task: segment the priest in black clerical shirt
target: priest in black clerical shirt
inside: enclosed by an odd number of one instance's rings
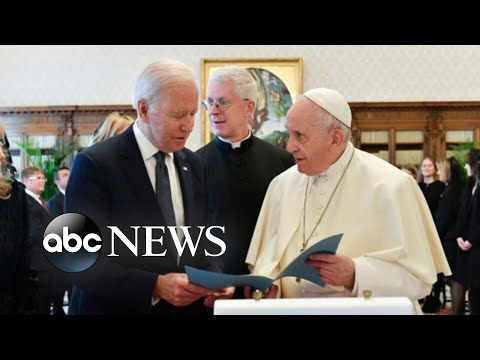
[[[214,224],[225,227],[225,234],[223,238],[226,243],[227,248],[223,258],[225,274],[249,274],[245,259],[265,194],[272,179],[295,164],[293,157],[284,150],[254,136],[250,130],[249,123],[255,112],[257,97],[257,85],[254,79],[246,69],[234,66],[227,66],[219,69],[213,73],[209,80],[206,100],[202,103],[208,113],[212,130],[217,136],[214,140],[197,151],[207,164],[207,177],[210,209]],[[242,297],[243,289],[237,289],[235,297]]]

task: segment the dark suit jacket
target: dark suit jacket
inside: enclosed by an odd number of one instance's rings
[[[46,258],[43,252],[43,236],[46,228],[52,219],[51,214],[31,196],[27,194],[27,201],[29,220],[29,241],[32,247],[31,269],[37,271],[49,271],[53,268]]]
[[[52,217],[55,218],[60,215],[64,214],[64,195],[59,190],[52,198],[51,197],[47,203],[47,204],[50,210]]]
[[[232,149],[231,145],[217,138],[196,152],[205,161],[208,169],[207,175],[208,181],[210,210],[214,224],[225,226],[225,240],[227,248],[222,257],[225,272],[229,274],[249,274],[245,259],[266,192],[272,179],[295,164],[293,157],[286,151],[252,135],[249,139],[242,141],[240,148]],[[243,298],[243,289],[240,289],[240,293]]]
[[[79,274],[74,281],[81,290],[81,298],[79,302],[79,313],[121,314],[136,313],[160,313],[164,314],[201,311],[206,312],[199,300],[191,306],[176,308],[161,300],[152,310],[151,303],[152,294],[158,275],[176,272],[184,272],[185,264],[213,271],[222,271],[219,261],[211,257],[205,257],[203,250],[212,244],[203,236],[194,259],[187,249],[177,267],[177,253],[168,232],[163,233],[164,244],[153,242],[153,252],[158,254],[167,249],[166,257],[143,257],[145,250],[145,230],[138,229],[138,256],[134,256],[117,237],[113,243],[118,257],[106,257],[111,251],[111,233],[105,226],[110,225],[118,226],[131,242],[135,242],[135,231],[130,226],[163,226],[164,218],[151,183],[131,126],[122,134],[87,148],[76,156],[72,168],[66,193],[65,212],[75,212],[88,216],[99,226],[103,236],[103,243],[101,260],[87,270]],[[181,184],[186,225],[191,226],[192,239],[196,239],[198,226],[209,226],[210,222],[207,208],[206,171],[205,163],[191,151],[184,149],[174,154],[174,159]],[[214,245],[208,252],[218,254],[219,248]],[[163,234],[154,230],[154,237],[158,238]]]
[[[14,180],[12,184],[11,196],[7,199],[0,199],[0,315],[9,314],[13,314],[30,311],[34,296],[33,282],[29,280],[29,274],[31,259],[31,244],[28,238],[29,233],[28,214],[28,200],[29,196],[25,193],[25,185]]]

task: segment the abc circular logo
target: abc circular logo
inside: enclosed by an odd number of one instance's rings
[[[89,268],[96,262],[100,255],[102,246],[101,233],[96,223],[89,218],[81,214],[75,213],[67,213],[57,217],[51,221],[44,233],[43,243],[44,253],[49,262],[56,268],[65,272],[80,272]]]

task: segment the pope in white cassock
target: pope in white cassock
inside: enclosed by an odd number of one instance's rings
[[[411,299],[417,313],[422,313],[417,301],[430,293],[432,285],[437,279],[436,273],[451,275],[430,211],[423,195],[413,178],[385,161],[363,151],[354,148],[350,141],[351,111],[346,99],[334,90],[320,88],[308,91],[296,101],[287,114],[286,126],[290,135],[287,150],[294,155],[296,164],[273,180],[268,189],[246,259],[252,274],[274,277],[304,249],[319,241],[332,235],[343,233],[336,255],[326,254],[312,254],[307,264],[315,267],[326,286],[321,287],[308,281],[287,277],[280,279],[268,289],[267,297],[297,298],[301,297],[362,296],[363,290],[371,290],[373,296],[405,296]]]

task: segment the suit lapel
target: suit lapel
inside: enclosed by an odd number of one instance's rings
[[[145,207],[161,213],[160,208],[156,200],[156,195],[151,183],[139,148],[133,132],[133,126],[130,126],[122,135],[122,151],[121,156],[125,164],[121,166],[123,174],[127,180],[129,188],[141,204],[144,204]]]
[[[31,202],[32,206],[37,210],[35,211],[41,212],[43,214],[50,215],[47,211],[42,205],[38,203],[38,201],[31,196],[29,195]]]

